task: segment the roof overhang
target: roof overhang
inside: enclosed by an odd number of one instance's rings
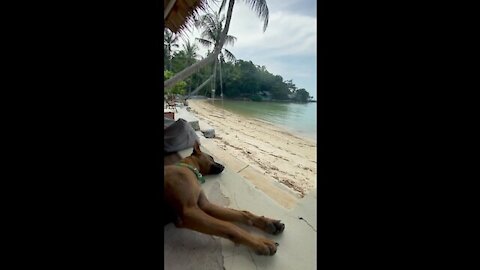
[[[172,32],[177,33],[181,30],[185,28],[191,16],[200,10],[204,10],[207,5],[206,0],[164,0],[164,17],[165,27],[172,31]]]

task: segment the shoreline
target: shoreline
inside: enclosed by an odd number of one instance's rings
[[[262,119],[254,117],[250,117],[243,114],[237,112],[233,112],[226,110],[230,113],[236,114],[241,117],[254,119],[258,121],[263,122],[269,125],[272,125],[280,129],[282,129],[295,136],[299,138],[304,139],[316,144],[317,138],[317,133],[315,129],[315,134],[307,132],[300,132],[293,129],[285,125],[280,124],[272,122]],[[249,102],[255,104],[260,104],[264,102],[279,103],[303,104],[307,103],[302,103],[287,101],[267,101],[257,102],[249,100],[233,99],[224,99],[227,101],[231,100],[232,101],[242,101]],[[214,102],[218,101],[222,101],[222,99],[215,99],[207,98],[205,99],[200,99],[208,102],[213,100]],[[213,105],[220,109],[219,105]]]
[[[297,137],[297,138],[306,140],[310,142],[311,143],[316,144],[316,137],[311,136],[313,135],[308,135],[303,133],[297,132],[294,130],[282,125],[269,122],[265,120],[257,118],[252,118],[260,122],[262,122],[269,125],[272,125],[279,129],[282,129],[289,133],[289,135]]]
[[[203,122],[215,128],[216,138],[208,139],[218,150],[233,156],[259,171],[264,176],[269,177],[275,181],[284,185],[302,197],[316,187],[317,164],[316,155],[317,145],[315,140],[289,130],[264,120],[245,116],[221,109],[213,105],[207,100],[189,100],[191,111],[200,121],[200,126]]]

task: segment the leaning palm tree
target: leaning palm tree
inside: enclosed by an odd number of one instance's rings
[[[178,40],[178,36],[173,33],[167,29],[165,29],[164,32],[164,58],[166,55],[166,57],[168,61],[168,65],[167,70],[171,70],[172,66],[171,68],[172,62],[171,64],[172,56],[172,48],[177,48],[180,46],[176,43]]]
[[[180,81],[185,79],[209,63],[217,58],[226,40],[226,38],[229,28],[235,0],[229,0],[227,12],[225,25],[221,33],[220,38],[213,51],[213,53],[204,59],[186,68],[177,74],[173,77],[169,79],[164,82],[164,88],[167,89],[171,87],[176,83]],[[264,22],[263,32],[265,31],[268,25],[269,13],[267,4],[265,0],[242,0],[246,3],[250,5],[250,6]],[[225,6],[227,0],[223,0],[221,4],[221,11]],[[165,14],[164,18],[168,17]],[[167,14],[168,12],[164,13]]]

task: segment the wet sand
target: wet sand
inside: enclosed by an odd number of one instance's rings
[[[316,187],[317,162],[316,157],[316,142],[312,139],[301,137],[286,130],[261,120],[238,115],[214,106],[207,100],[188,100],[191,111],[200,121],[200,127],[204,121],[215,129],[216,138],[210,139],[218,148],[241,160],[266,176],[271,177],[296,192],[302,197]]]

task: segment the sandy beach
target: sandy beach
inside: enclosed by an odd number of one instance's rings
[[[235,114],[212,105],[208,100],[192,100],[188,101],[192,112],[200,121],[200,125],[204,121],[215,129],[216,138],[210,139],[219,149],[241,160],[265,175],[286,186],[302,197],[316,187],[317,162],[316,157],[316,142],[311,139],[301,137],[286,130],[258,119],[250,118]]]

